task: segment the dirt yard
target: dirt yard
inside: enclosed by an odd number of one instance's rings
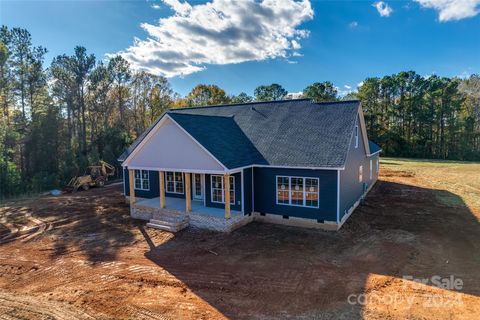
[[[0,209],[0,319],[99,319],[124,318],[147,319],[275,319],[279,318],[330,319],[480,319],[480,164],[411,161],[384,159],[380,179],[367,198],[339,232],[308,230],[256,223],[252,223],[230,234],[221,234],[190,229],[175,234],[143,228],[144,223],[131,221],[119,185],[74,194],[10,203]],[[440,288],[431,281],[435,275],[439,280],[456,279],[463,284],[456,288]],[[425,279],[422,285],[411,277]]]

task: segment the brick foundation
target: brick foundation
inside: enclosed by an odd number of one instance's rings
[[[131,207],[130,212],[132,218],[150,221],[151,220],[163,220],[162,217],[174,216],[176,217],[183,216],[188,222],[190,226],[201,229],[204,229],[221,232],[230,232],[253,221],[253,216],[233,215],[229,220],[222,217],[213,216],[205,214],[201,214],[193,212],[188,214],[182,211],[165,208],[164,209],[154,208],[137,204],[135,204]]]
[[[190,214],[190,225],[194,227],[202,229],[206,229],[221,232],[230,232],[249,223],[253,220],[253,216],[236,215],[231,217],[230,219],[226,219],[223,217],[218,217],[206,215],[198,214]]]

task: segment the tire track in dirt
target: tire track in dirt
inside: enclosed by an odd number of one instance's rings
[[[66,303],[56,301],[44,298],[44,297],[25,294],[14,294],[0,289],[0,319],[4,320],[17,319],[48,319],[83,320],[93,320],[95,318],[82,310]]]

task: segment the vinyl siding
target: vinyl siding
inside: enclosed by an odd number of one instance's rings
[[[252,204],[252,168],[247,168],[243,170],[244,184],[244,213],[247,214],[251,213],[253,211]]]
[[[149,171],[150,190],[135,190],[135,197],[146,198],[152,198],[159,197],[159,176],[157,171]],[[129,177],[128,170],[124,168],[123,173],[125,196],[129,196],[130,195],[130,191],[128,179]]]
[[[362,130],[359,130],[359,139],[358,148],[355,148],[355,136],[353,133],[345,166],[345,170],[340,170],[340,206],[339,219],[341,220],[346,213],[362,196],[365,190],[373,184],[377,180],[378,176],[376,172],[376,165],[375,161],[379,158],[379,154],[369,157],[367,156],[363,140]],[[363,181],[359,183],[359,167],[363,165]],[[370,179],[370,160],[372,160],[372,179]]]
[[[337,170],[319,170],[297,169],[271,168],[260,168],[258,167],[254,169],[254,211],[262,213],[281,215],[327,221],[336,221],[337,177]],[[280,205],[276,204],[276,176],[288,176],[311,177],[319,178],[319,208],[310,208],[286,205]]]
[[[220,203],[212,202],[211,199],[211,174],[205,174],[205,202],[207,207],[224,208],[224,204]],[[235,204],[231,204],[231,210],[241,211],[241,173],[239,172],[232,175],[235,177]]]

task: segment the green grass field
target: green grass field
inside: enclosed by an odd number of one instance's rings
[[[460,197],[466,205],[472,208],[480,209],[480,163],[476,162],[469,162],[442,160],[408,159],[396,158],[381,158],[381,167],[385,172],[392,171],[400,171],[407,176],[415,177],[422,186],[440,191],[436,195],[438,200],[450,205],[454,205],[458,203],[458,198],[449,195],[441,190],[446,190]]]

